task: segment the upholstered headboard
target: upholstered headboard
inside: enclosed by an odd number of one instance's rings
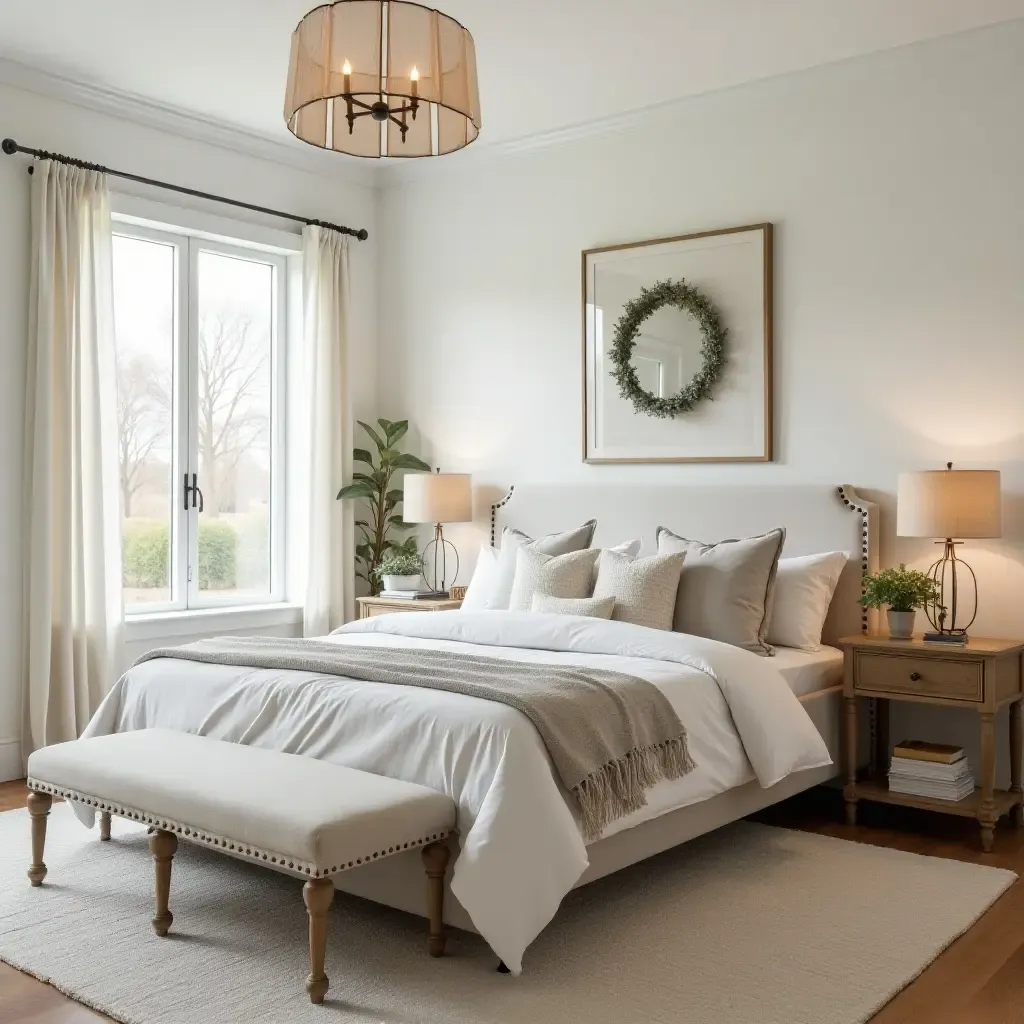
[[[788,532],[782,557],[836,550],[848,551],[850,558],[834,597],[822,639],[833,644],[838,637],[874,628],[874,615],[858,605],[863,575],[878,569],[879,507],[860,497],[852,486],[738,487],[678,487],[640,484],[588,485],[531,484],[512,487],[491,509],[492,544],[497,543],[501,527],[513,526],[533,536],[571,528],[592,517],[598,521],[594,544],[607,547],[638,536],[643,541],[642,555],[656,552],[655,529],[662,525],[683,536],[709,541],[754,535],[782,525]]]

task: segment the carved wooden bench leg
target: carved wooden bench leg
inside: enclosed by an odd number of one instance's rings
[[[431,843],[423,848],[422,857],[428,880],[428,905],[429,927],[428,949],[430,956],[437,958],[444,955],[446,940],[443,919],[443,906],[445,877],[450,854],[449,848],[445,842]]]
[[[41,886],[47,874],[47,869],[43,859],[48,815],[52,804],[52,795],[44,793],[30,791],[27,798],[27,806],[31,821],[32,862],[27,873],[33,887]]]
[[[155,902],[156,912],[151,924],[159,937],[166,936],[173,922],[173,916],[168,906],[171,876],[172,861],[177,849],[178,841],[174,833],[162,830],[155,830],[149,839],[149,846],[154,859],[155,873]]]
[[[99,820],[99,837],[101,841],[110,841],[111,837],[111,814],[108,812],[101,812]]]
[[[312,1003],[319,1004],[323,1002],[329,987],[329,980],[324,971],[328,914],[335,893],[333,881],[328,878],[307,880],[303,888],[303,899],[307,910],[309,922],[309,950],[310,972],[306,981],[306,990]]]

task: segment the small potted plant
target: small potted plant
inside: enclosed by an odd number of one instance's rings
[[[935,603],[940,598],[937,583],[924,572],[907,568],[902,562],[898,568],[888,568],[876,574],[866,576],[863,581],[864,591],[859,603],[870,608],[880,608],[886,605],[889,634],[893,639],[909,639],[913,636],[916,609]]]
[[[379,569],[379,574],[382,579],[385,591],[419,591],[423,586],[422,570],[422,558],[420,554],[403,550],[391,550],[382,560]]]

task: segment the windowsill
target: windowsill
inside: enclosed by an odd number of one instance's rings
[[[302,606],[294,603],[280,602],[271,604],[257,604],[246,606],[216,607],[148,613],[127,614],[125,620],[125,638],[129,642],[239,629],[254,629],[299,624],[302,620]]]

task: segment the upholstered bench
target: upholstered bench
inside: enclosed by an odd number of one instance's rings
[[[155,861],[156,911],[152,924],[158,936],[166,936],[174,918],[168,907],[172,859],[180,836],[232,856],[304,879],[303,898],[308,912],[310,972],[305,985],[312,1002],[322,1003],[330,982],[324,972],[327,914],[335,893],[331,876],[414,847],[421,847],[428,880],[429,953],[440,957],[444,952],[443,909],[444,878],[450,852],[445,841],[455,826],[455,804],[449,797],[424,787],[309,758],[167,730],[150,729],[58,744],[33,752],[28,763],[29,810],[32,830],[32,862],[28,875],[34,887],[42,884],[47,872],[43,859],[47,815],[54,795],[83,804],[102,814],[101,837],[109,838],[109,814],[151,825],[150,846]]]

